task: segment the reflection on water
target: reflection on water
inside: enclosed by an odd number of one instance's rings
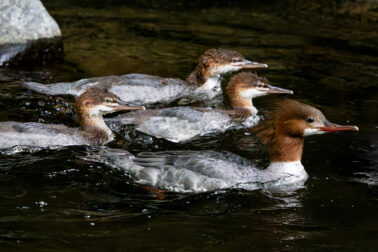
[[[21,81],[30,80],[47,83],[75,80],[88,77],[137,72],[183,78],[193,70],[195,60],[202,51],[214,47],[224,47],[239,51],[248,58],[269,64],[270,69],[258,71],[278,86],[294,90],[293,98],[319,106],[330,121],[359,125],[359,133],[316,136],[306,139],[303,163],[310,177],[304,188],[288,195],[281,192],[230,190],[197,194],[179,194],[166,192],[164,198],[136,183],[124,172],[99,163],[82,160],[90,148],[74,147],[60,149],[28,150],[18,147],[0,152],[0,247],[16,250],[116,250],[192,250],[200,248],[204,250],[371,250],[377,246],[377,195],[378,169],[377,160],[378,95],[377,14],[376,3],[365,1],[321,1],[315,4],[304,1],[211,1],[207,2],[161,1],[166,4],[161,8],[149,1],[131,1],[127,7],[123,1],[112,1],[106,8],[103,1],[83,1],[72,7],[66,1],[50,0],[44,2],[61,27],[64,35],[65,57],[63,61],[43,66],[25,66],[19,69],[0,69],[0,120],[39,121],[77,126],[72,108],[73,97],[50,97],[26,91],[18,85]],[[127,149],[131,152],[184,149],[229,151],[247,158],[264,168],[267,162],[267,155],[264,148],[253,135],[242,131],[233,131],[216,136],[209,136],[187,144],[174,144],[138,133],[131,128],[120,134],[110,147]],[[256,98],[255,106],[265,113],[277,97]]]

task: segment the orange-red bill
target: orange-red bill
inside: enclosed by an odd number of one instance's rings
[[[360,129],[356,126],[344,125],[339,125],[328,122],[327,123],[326,121],[325,126],[318,128],[322,131],[327,132],[346,131],[357,131]]]

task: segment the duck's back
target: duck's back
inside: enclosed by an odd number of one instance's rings
[[[82,137],[79,130],[74,128],[70,128],[63,125],[51,124],[46,124],[30,122],[29,123],[9,122],[0,122],[0,148],[9,148],[15,146],[42,147],[58,146],[79,145],[87,144],[86,140]]]
[[[173,142],[181,142],[190,140],[196,137],[212,133],[225,131],[231,127],[235,126],[229,115],[213,110],[198,109],[190,107],[174,107],[164,109],[139,111],[123,114],[109,120],[113,129],[121,124],[123,125],[132,124],[136,124],[136,129],[142,132],[159,138],[163,138]]]
[[[95,86],[100,86],[106,88],[111,92],[118,95],[122,100],[140,105],[150,105],[158,103],[163,104],[169,104],[176,100],[190,95],[194,89],[186,82],[182,80],[173,78],[164,78],[157,76],[142,74],[125,74],[127,75],[99,77],[84,79],[74,82],[64,82],[52,84],[44,84],[33,82],[28,82],[24,83],[24,86],[29,89],[42,93],[53,95],[61,95],[65,94],[78,96],[85,92],[89,88]]]

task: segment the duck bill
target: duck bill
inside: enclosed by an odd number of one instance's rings
[[[326,121],[325,123],[324,121],[324,126],[319,128],[320,131],[327,132],[347,131],[357,131],[360,129],[356,126],[346,125],[339,125]]]
[[[293,94],[293,91],[291,90],[281,88],[269,85],[268,84],[269,91],[268,89],[268,94]]]
[[[238,65],[244,69],[248,69],[261,68],[268,68],[268,65],[263,63],[248,61],[250,60],[242,60]]]
[[[145,110],[145,107],[143,106],[136,105],[131,103],[127,103],[122,101],[118,101],[119,106],[115,108],[117,112],[118,111],[122,111],[135,110]]]

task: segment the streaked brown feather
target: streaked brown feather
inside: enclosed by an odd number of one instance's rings
[[[203,84],[211,75],[210,70],[211,67],[216,67],[216,66],[231,62],[235,58],[244,59],[243,55],[237,52],[227,49],[219,48],[217,49],[210,49],[204,52],[199,58],[197,62],[197,65],[194,71],[187,77],[187,81],[191,84],[199,86]]]

